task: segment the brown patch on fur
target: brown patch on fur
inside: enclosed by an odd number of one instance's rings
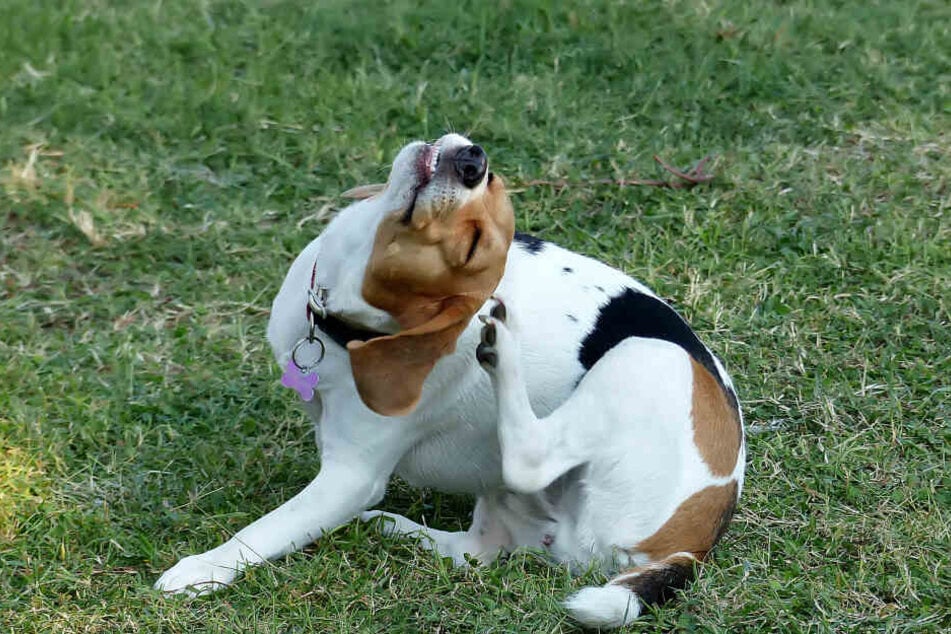
[[[720,385],[707,369],[691,358],[693,377],[693,394],[691,415],[694,429],[694,441],[702,458],[716,477],[725,477],[731,475],[738,459],[741,440],[741,431],[739,414],[729,401],[724,387]]]
[[[735,480],[723,485],[706,487],[684,500],[670,517],[654,534],[635,545],[632,551],[647,554],[652,560],[657,561],[679,552],[693,553],[701,561],[725,531],[730,520],[737,500],[738,487]]]
[[[384,219],[379,226],[363,281],[362,294],[367,303],[390,313],[403,329],[394,335],[375,338],[367,342],[351,341],[348,346],[356,387],[365,404],[378,413],[389,416],[406,415],[414,409],[420,398],[424,380],[440,358],[454,351],[457,338],[497,286],[503,274],[508,250],[514,234],[514,215],[501,178],[493,178],[483,195],[458,209],[432,216],[414,215],[409,223],[402,222],[402,209]]]

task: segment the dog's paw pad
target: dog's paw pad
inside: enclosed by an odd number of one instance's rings
[[[480,315],[479,319],[483,324],[480,334],[480,342],[476,350],[476,358],[485,370],[495,373],[506,360],[512,357],[513,335],[507,322],[509,316],[507,308],[503,300],[497,296],[492,296],[493,304],[489,311],[489,315]]]
[[[489,369],[489,368],[493,369],[497,367],[498,363],[498,354],[492,345],[484,343],[480,343],[477,347],[476,352],[476,358],[483,367]]]
[[[496,324],[487,320],[481,331],[481,343],[485,344],[488,346],[493,346],[496,344],[497,336]]]

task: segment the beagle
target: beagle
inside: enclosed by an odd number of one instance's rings
[[[596,562],[611,579],[603,586],[583,588],[565,601],[569,612],[585,626],[620,627],[685,585],[726,528],[743,485],[745,452],[741,412],[733,385],[722,364],[674,310],[642,284],[601,263],[514,230],[513,210],[502,179],[489,170],[485,152],[462,136],[450,133],[433,144],[413,142],[398,152],[386,185],[354,189],[358,200],[340,212],[294,261],[273,304],[267,335],[288,386],[296,389],[314,423],[321,454],[321,471],[300,493],[208,552],[184,558],[157,580],[158,590],[195,595],[225,587],[243,568],[286,555],[356,517],[377,521],[386,533],[421,537],[420,545],[462,565],[472,559],[484,563],[520,547],[536,548],[578,570]],[[380,501],[392,473],[417,486],[477,496],[471,528],[463,532],[437,531],[402,516],[368,509]]]

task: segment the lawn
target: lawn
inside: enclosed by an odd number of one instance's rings
[[[607,261],[651,285],[676,305],[724,359],[738,386],[748,428],[747,484],[736,518],[699,579],[679,599],[643,618],[631,631],[940,632],[951,625],[949,430],[951,126],[951,13],[943,1],[700,1],[435,3],[229,1],[3,0],[0,11],[0,632],[576,632],[558,601],[598,575],[575,578],[525,552],[484,569],[460,570],[413,546],[352,522],[305,551],[252,572],[221,595],[193,600],[160,597],[150,586],[178,557],[208,549],[299,490],[319,469],[312,431],[280,379],[263,336],[269,307],[292,257],[321,230],[350,186],[379,180],[402,143],[458,129],[482,144],[513,188],[518,228]],[[467,525],[471,501],[393,483],[383,506],[447,529]],[[598,184],[599,179],[660,176],[654,154],[684,168],[711,153],[712,183],[682,190]],[[527,184],[538,179],[571,181],[566,188]]]

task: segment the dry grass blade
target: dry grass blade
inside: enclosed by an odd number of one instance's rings
[[[521,183],[520,187],[547,186],[559,189],[573,186],[592,185],[608,185],[620,187],[639,186],[645,186],[672,189],[688,189],[700,184],[711,181],[715,176],[703,171],[704,166],[709,162],[712,156],[706,156],[699,161],[689,170],[684,172],[674,167],[658,156],[654,154],[653,159],[666,171],[675,176],[678,180],[648,179],[635,178],[625,179],[597,179],[582,181],[570,181],[566,179],[549,180],[543,179],[534,179]]]

